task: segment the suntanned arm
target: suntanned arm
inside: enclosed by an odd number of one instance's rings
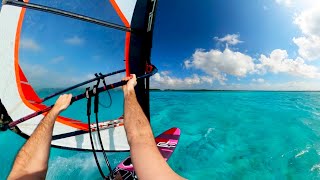
[[[56,102],[54,106],[51,110],[43,119],[28,140],[21,149],[16,157],[13,167],[8,179],[45,179],[48,167],[48,162],[50,151],[50,146],[52,138],[52,134],[55,121],[60,112],[64,110],[69,106],[72,96],[71,94],[67,95],[61,95]]]
[[[123,86],[124,95],[125,101],[124,126],[126,131],[128,142],[130,146],[130,150],[132,162],[138,177],[142,180],[157,179],[161,180],[166,179],[183,179],[171,169],[160,153],[156,145],[154,137],[148,120],[145,115],[136,98],[134,87],[136,84],[136,76],[131,74],[132,78],[126,78],[123,80],[129,80],[126,86]]]

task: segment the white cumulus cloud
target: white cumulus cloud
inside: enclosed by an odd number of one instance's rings
[[[225,37],[221,38],[216,37],[213,39],[215,39],[220,42],[224,42],[228,45],[236,45],[243,42],[244,41],[240,41],[239,36],[238,34],[227,34]]]
[[[261,55],[260,60],[259,58],[260,64],[256,64],[256,70],[262,72],[262,73],[271,72],[276,74],[279,73],[287,73],[291,75],[309,78],[315,78],[320,77],[319,74],[318,68],[314,66],[305,64],[304,60],[302,58],[290,59],[288,58],[288,54],[286,50],[277,49],[273,51],[272,52],[268,58],[266,55]]]
[[[320,60],[320,7],[318,6],[313,7],[315,8],[311,8],[303,11],[295,18],[294,23],[298,26],[301,31],[303,35],[304,36],[293,38],[293,42],[297,45],[299,49],[298,51],[300,56],[307,60]]]
[[[226,81],[226,74],[232,75],[238,77],[244,77],[250,72],[254,71],[254,67],[253,59],[249,56],[239,52],[235,52],[227,48],[224,51],[216,50],[205,51],[200,49],[196,50],[191,59],[184,62],[185,68],[192,68],[201,70],[214,79],[222,82]]]
[[[200,87],[198,86],[205,85],[209,85],[213,83],[214,81],[215,80],[211,77],[207,76],[200,76],[196,74],[193,74],[192,76],[184,78],[179,78],[170,76],[170,72],[169,74],[168,71],[164,71],[156,74],[151,78],[151,88],[166,89],[196,89]]]
[[[190,59],[184,61],[184,67],[187,69],[200,70],[201,72],[206,74],[206,76],[200,76],[196,74],[192,76],[183,79],[170,76],[170,72],[166,71],[156,75],[153,79],[158,85],[158,87],[166,86],[167,87],[178,88],[196,86],[207,83],[211,85],[214,81],[218,81],[223,87],[228,88],[229,86],[226,82],[229,75],[239,79],[252,75],[256,76],[251,80],[254,85],[259,84],[261,85],[258,87],[266,87],[272,84],[266,83],[264,79],[259,76],[269,73],[278,74],[286,74],[302,78],[309,79],[320,78],[320,73],[317,67],[306,63],[303,58],[299,57],[294,59],[290,58],[286,50],[276,49],[267,55],[261,54],[259,59],[255,60],[250,56],[240,52],[233,51],[227,47],[224,51],[213,49],[207,51],[202,49],[198,49],[195,51]],[[245,86],[241,86],[242,89]]]
[[[313,8],[304,10],[294,19],[294,23],[300,28],[303,34],[307,35],[311,35],[320,36],[320,7],[315,7]]]
[[[303,37],[293,38],[293,41],[299,48],[298,52],[300,56],[307,60],[319,60],[320,58],[320,37],[318,36],[305,36]]]

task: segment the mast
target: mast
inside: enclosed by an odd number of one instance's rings
[[[151,57],[152,39],[154,23],[156,6],[157,6],[157,0],[137,0],[137,6],[134,11],[131,23],[131,29],[143,29],[144,33],[135,34],[131,34],[130,43],[131,41],[129,58],[130,60],[129,64],[130,66],[130,73],[135,74],[138,76],[143,75],[146,71],[146,65],[151,63]],[[149,78],[145,78],[147,79],[138,81],[136,88],[135,88],[138,101],[150,122],[150,115],[149,92]],[[147,9],[147,11],[144,10]]]

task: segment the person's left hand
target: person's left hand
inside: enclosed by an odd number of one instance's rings
[[[124,92],[125,95],[129,94],[130,92],[134,91],[134,88],[137,84],[137,79],[135,74],[132,74],[128,77],[126,77],[121,80],[125,81],[129,81],[124,85],[123,84],[122,88]]]
[[[67,109],[70,104],[72,96],[72,94],[63,94],[65,95],[60,95],[60,96],[57,100],[53,108],[60,112],[65,111],[63,110]]]

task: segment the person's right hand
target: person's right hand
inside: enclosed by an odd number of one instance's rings
[[[59,112],[61,112],[65,110],[70,104],[72,96],[72,94],[63,94],[65,95],[60,95],[60,96],[57,100],[53,108]]]
[[[125,95],[130,92],[134,91],[134,87],[136,86],[137,82],[136,76],[135,74],[131,74],[130,77],[126,77],[121,80],[128,81],[127,84],[122,86],[122,88],[124,92]]]

